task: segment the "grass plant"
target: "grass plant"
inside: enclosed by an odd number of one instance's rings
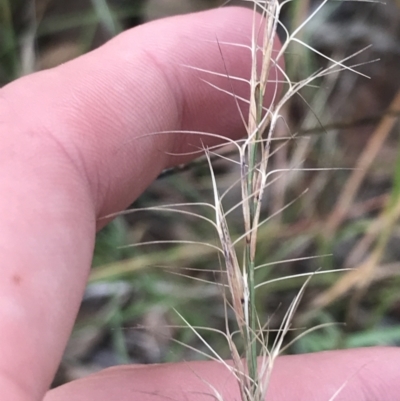
[[[331,170],[327,168],[307,168],[299,157],[295,163],[278,169],[271,167],[271,158],[289,143],[296,140],[296,135],[279,136],[275,133],[284,126],[283,110],[290,98],[297,96],[303,99],[301,92],[328,77],[333,76],[344,70],[366,77],[358,68],[358,63],[351,62],[363,49],[338,61],[311,47],[302,38],[303,30],[327,4],[328,0],[321,1],[318,6],[289,32],[280,21],[280,15],[283,8],[295,4],[296,16],[305,14],[304,8],[298,8],[299,0],[280,1],[276,0],[246,0],[254,7],[254,19],[252,36],[248,48],[252,63],[251,74],[247,83],[250,89],[249,99],[239,99],[233,92],[226,95],[234,96],[239,114],[243,100],[248,104],[249,115],[241,115],[247,134],[244,140],[235,142],[223,137],[238,153],[237,159],[221,153],[218,148],[202,148],[209,166],[214,199],[213,203],[197,202],[160,206],[155,209],[164,212],[182,214],[197,218],[210,224],[216,232],[219,240],[218,246],[211,242],[179,241],[190,245],[199,244],[219,252],[220,272],[222,280],[215,283],[220,289],[224,301],[225,317],[225,331],[195,326],[181,313],[176,313],[206,349],[200,353],[225,365],[237,380],[242,401],[264,401],[267,397],[268,387],[275,360],[281,352],[309,332],[304,331],[285,345],[285,337],[293,328],[293,319],[309,281],[313,275],[333,273],[339,270],[306,273],[258,282],[256,277],[259,270],[269,265],[257,265],[258,234],[260,229],[276,215],[281,214],[300,198],[305,191],[289,202],[278,207],[272,215],[262,217],[267,191],[278,180],[284,180],[286,175],[307,170]],[[304,281],[284,315],[277,331],[272,335],[268,322],[262,322],[257,311],[256,291],[278,281],[297,277]],[[294,44],[325,60],[327,66],[295,81],[286,74],[282,67],[284,54],[290,49],[294,51]],[[238,165],[239,177],[227,190],[221,192],[211,158],[224,160]],[[227,340],[233,365],[227,364],[208,342],[202,333],[207,331],[218,332]],[[229,215],[238,208],[242,209],[243,223],[243,233],[235,236],[230,232]],[[240,186],[241,201],[232,208],[225,209],[224,199],[235,186]],[[285,33],[282,48],[278,51],[273,50],[278,27]],[[266,88],[274,88],[274,101],[271,106],[265,107]],[[214,71],[206,71],[195,66],[183,66],[199,73],[213,75]],[[222,401],[223,397],[210,384],[210,392],[216,400]],[[215,216],[205,215],[192,210],[210,208]],[[222,137],[216,134],[185,131],[185,134]],[[223,58],[223,46],[235,46],[235,43],[218,43]],[[256,17],[257,12],[262,14],[264,22],[259,24]],[[243,79],[227,74],[226,79],[230,81]],[[328,327],[325,322],[312,329]],[[229,317],[232,313],[235,319],[235,326]],[[217,90],[221,89],[201,78]],[[279,88],[283,83],[284,89],[282,95]],[[169,131],[153,135],[168,135]],[[160,241],[152,241],[144,244],[156,244]],[[339,393],[339,388],[331,400],[335,399]]]

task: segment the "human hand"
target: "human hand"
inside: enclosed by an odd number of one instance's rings
[[[200,139],[177,134],[149,136],[133,140],[147,133],[169,130],[193,130],[224,133],[236,138],[244,134],[235,102],[198,79],[198,74],[181,66],[185,64],[225,73],[224,62],[232,75],[248,76],[250,59],[244,49],[226,45],[223,62],[215,41],[245,43],[250,36],[253,14],[249,10],[230,8],[155,22],[122,34],[98,50],[55,69],[38,73],[18,80],[0,90],[1,162],[0,178],[2,219],[0,242],[2,258],[2,278],[0,282],[0,392],[2,401],[42,401],[58,365],[80,303],[91,263],[98,218],[123,209],[132,202],[163,169],[177,161],[167,154],[193,150],[193,145],[200,145]],[[396,400],[400,391],[396,371],[400,355],[398,349],[369,349],[280,358],[271,383],[271,400],[328,400],[337,389],[349,380],[338,400]],[[222,366],[211,363],[185,364],[114,368],[48,392],[44,401],[119,400],[207,400],[210,389],[199,378],[210,381],[233,399],[237,399],[236,386]],[[231,91],[226,81],[214,76],[214,83]],[[246,88],[238,83],[234,92],[246,97]],[[204,143],[213,144],[209,137],[202,137]]]

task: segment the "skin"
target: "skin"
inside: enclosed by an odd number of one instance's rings
[[[248,54],[244,49],[223,45],[224,63],[214,38],[222,42],[249,43],[253,14],[246,9],[230,8],[157,21],[122,34],[99,49],[62,66],[19,79],[0,90],[0,180],[2,276],[0,282],[0,394],[3,401],[38,401],[43,399],[58,365],[71,330],[82,297],[91,263],[95,233],[106,222],[98,218],[128,206],[166,166],[187,161],[190,157],[172,157],[169,153],[192,152],[201,142],[199,137],[186,137],[179,134],[142,136],[162,130],[197,130],[220,133],[237,139],[245,133],[234,100],[199,80],[202,74],[181,66],[185,64],[225,73],[225,64],[230,74],[247,77],[250,69]],[[397,400],[400,393],[400,382],[397,378],[400,351],[392,348],[373,348],[279,358],[273,375],[270,392],[271,400],[328,400],[341,385],[346,385],[338,400]],[[206,381],[215,384],[228,399],[238,399],[237,386],[223,367],[214,363],[189,363],[144,367],[117,367],[47,392],[44,401],[89,400],[208,400],[210,391]],[[208,77],[214,84],[232,90],[227,81],[217,77]],[[247,96],[245,85],[233,85],[239,96]],[[202,142],[211,145],[216,141],[203,136]],[[273,87],[268,99],[273,97]]]

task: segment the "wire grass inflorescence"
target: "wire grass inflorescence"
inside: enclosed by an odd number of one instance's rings
[[[184,316],[178,314],[205,346],[209,352],[207,356],[225,365],[237,380],[242,401],[265,401],[275,360],[285,347],[284,340],[291,327],[294,315],[311,276],[325,271],[297,275],[309,276],[287,310],[270,347],[268,322],[260,322],[256,306],[256,291],[271,282],[256,282],[256,271],[266,265],[257,265],[258,230],[261,226],[292,204],[296,199],[265,218],[261,216],[268,188],[287,174],[306,169],[301,159],[284,169],[270,169],[271,156],[290,141],[295,139],[295,135],[276,136],[277,126],[285,127],[282,110],[290,98],[296,95],[302,98],[300,91],[329,76],[345,70],[362,75],[350,61],[358,52],[339,61],[325,55],[301,40],[301,32],[329,1],[322,2],[290,33],[280,21],[281,10],[290,3],[303,0],[288,0],[280,2],[276,0],[242,0],[254,7],[254,18],[252,35],[248,48],[252,69],[247,83],[250,89],[248,99],[238,98],[233,91],[227,94],[234,98],[247,133],[246,138],[235,142],[218,134],[184,131],[190,135],[209,135],[222,139],[237,151],[238,157],[234,158],[221,152],[218,147],[202,148],[209,166],[214,197],[213,204],[199,203],[171,204],[151,209],[179,213],[202,219],[215,228],[220,244],[204,243],[218,252],[222,279],[214,283],[220,287],[225,307],[225,330],[222,334],[228,343],[233,363],[229,364],[224,361],[200,333],[204,328],[193,327]],[[325,59],[327,66],[294,82],[282,68],[284,55],[292,45],[297,45]],[[234,184],[222,194],[218,184],[218,178],[213,169],[212,161],[220,158],[238,165],[239,176]],[[234,239],[229,227],[229,215],[238,208],[242,209],[243,223],[243,233]],[[232,208],[225,210],[224,199],[234,186],[240,186],[241,201]],[[188,209],[206,207],[213,211],[212,218]],[[275,46],[278,27],[283,33],[282,46],[277,51]],[[270,92],[273,87],[274,100],[270,106],[265,107],[267,88]],[[182,66],[203,74],[217,74],[194,66]],[[222,401],[223,397],[210,384],[210,389],[215,399]],[[233,46],[237,44],[220,42],[216,39],[223,58],[223,45]],[[226,73],[226,80],[231,81],[244,79]],[[247,103],[248,115],[242,113],[241,102]],[[233,313],[237,325],[233,328],[229,317]],[[256,17],[258,13],[262,14],[262,22]],[[208,83],[217,90],[227,91]],[[273,141],[278,141],[278,146],[272,147]],[[193,243],[193,241],[177,241],[183,243]],[[165,132],[153,135],[169,134]]]

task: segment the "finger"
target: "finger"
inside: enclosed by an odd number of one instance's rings
[[[248,77],[251,59],[243,48],[222,45],[223,61],[216,38],[221,42],[249,43],[253,16],[248,10],[233,8],[159,21],[123,34],[96,51],[58,68],[29,76],[14,82],[0,91],[0,122],[2,130],[0,185],[0,207],[3,212],[0,239],[2,270],[0,309],[0,385],[3,400],[40,400],[50,382],[62,353],[80,302],[92,257],[97,216],[118,210],[130,203],[171,159],[167,152],[185,150],[179,135],[149,136],[134,140],[144,134],[162,130],[192,129],[216,132],[236,137],[243,132],[235,101],[201,81],[197,72],[182,66],[189,65],[219,72]],[[215,77],[212,83],[229,89],[226,79]],[[246,94],[246,88],[239,84],[234,88],[240,96]]]
[[[216,143],[210,137],[193,135],[189,137],[169,134],[146,136],[161,131],[195,130],[236,138],[245,133],[238,107],[246,114],[246,105],[238,98],[249,98],[249,86],[232,78],[250,79],[250,50],[232,44],[251,45],[252,10],[231,8],[160,21],[143,26],[119,36],[97,51],[53,71],[39,74],[16,82],[3,91],[10,109],[24,111],[23,119],[16,111],[14,118],[20,120],[19,129],[24,132],[35,129],[42,135],[50,135],[68,155],[72,163],[85,174],[92,191],[97,214],[102,215],[121,210],[133,201],[171,160],[169,153],[192,152],[198,150],[202,143],[209,144]],[[277,86],[271,83],[266,103],[276,96]],[[207,70],[219,74],[228,75],[231,79],[200,72],[189,67]],[[209,86],[204,80],[235,94],[236,98]],[[184,163],[188,158],[175,159],[174,163]],[[278,73],[273,70],[271,80]]]
[[[400,388],[398,377],[398,369],[400,352],[398,348],[372,348],[354,350],[326,352],[304,355],[281,357],[276,362],[267,396],[267,401],[330,401],[334,399],[338,401],[397,401]],[[221,394],[223,400],[240,400],[238,386],[230,372],[220,364],[212,362],[193,362],[189,363],[171,364],[138,367],[128,366],[113,368],[63,386],[49,392],[43,401],[87,401],[91,400],[102,401],[111,400],[126,401],[138,398],[142,401],[187,401],[206,401],[214,398],[213,387]]]

